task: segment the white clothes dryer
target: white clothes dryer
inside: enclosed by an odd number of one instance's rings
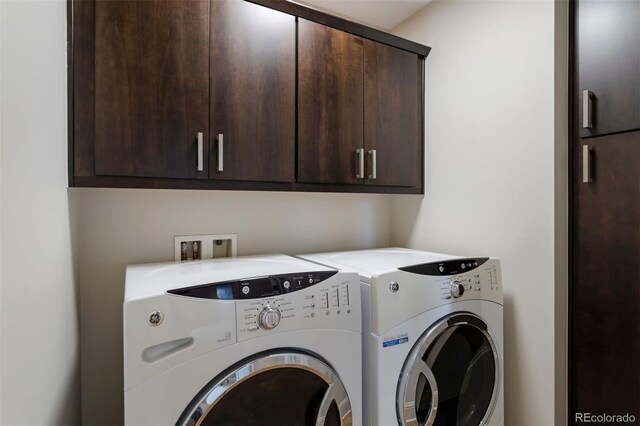
[[[355,271],[360,274],[363,309],[363,388],[364,422],[368,425],[499,425],[504,424],[503,368],[503,302],[500,263],[498,259],[485,257],[470,258],[396,248],[303,255],[298,257],[345,271]]]
[[[129,425],[195,425],[218,424],[249,425],[357,425],[362,423],[361,390],[361,327],[360,294],[357,274],[340,271],[283,255],[272,255],[191,262],[136,265],[127,267],[124,307],[124,339],[125,423]]]

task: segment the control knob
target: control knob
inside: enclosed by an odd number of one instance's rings
[[[279,323],[281,319],[281,313],[278,308],[267,306],[260,313],[258,317],[258,322],[259,326],[263,329],[268,330],[275,328]]]
[[[450,285],[450,290],[451,294],[454,298],[458,298],[464,294],[464,285],[459,282],[461,281],[452,281]]]

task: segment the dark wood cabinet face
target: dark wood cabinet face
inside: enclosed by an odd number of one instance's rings
[[[96,175],[146,177],[183,178],[207,178],[207,170],[197,171],[198,154],[197,133],[202,132],[206,141],[209,125],[209,2],[200,0],[128,1],[113,0],[95,2],[95,171]],[[205,159],[208,153],[205,147],[203,154]]]
[[[591,92],[592,118],[592,128],[582,128],[583,113],[581,115],[580,137],[587,137],[640,129],[640,1],[632,0],[605,1],[601,0],[580,0],[575,3],[576,11],[576,53],[578,69],[577,74],[579,90],[575,93],[577,105],[583,108],[583,91],[587,90]]]
[[[570,292],[571,310],[570,402],[572,413],[569,424],[576,424],[574,413],[634,414],[638,422],[640,394],[640,151],[640,131],[579,140],[573,158],[573,164],[572,283]],[[583,161],[581,148],[585,143],[591,147],[592,183],[582,183]]]
[[[68,4],[69,186],[153,188],[386,193],[420,194],[424,186],[408,182],[414,174],[413,162],[398,166],[413,149],[403,150],[382,143],[389,133],[403,134],[398,139],[407,138],[408,128],[395,126],[395,117],[410,127],[405,109],[385,108],[384,96],[396,96],[378,88],[365,95],[365,39],[396,52],[409,52],[421,64],[431,48],[285,0],[70,0]],[[403,81],[413,70],[398,69],[390,55],[375,53],[368,60],[390,70],[369,73],[369,79],[385,79],[404,98],[412,96],[410,89],[394,79],[393,74]],[[420,135],[422,139],[424,68],[422,64],[418,92]],[[371,170],[368,149],[377,151],[377,179],[363,179]],[[422,177],[422,141],[414,159]],[[378,129],[372,129],[365,143],[366,114]],[[374,121],[386,115],[390,129]],[[221,164],[218,135],[223,137]],[[371,109],[365,110],[366,96],[371,100]],[[361,153],[361,168],[355,152]]]
[[[420,186],[422,157],[421,129],[422,99],[421,93],[422,61],[415,54],[369,40],[365,40],[364,49],[364,67],[365,71],[364,96],[364,145],[367,155],[366,184],[401,186]],[[370,153],[373,149],[376,154],[376,179],[371,178],[373,173],[372,166],[373,157]]]
[[[357,178],[358,168],[356,157],[356,150],[363,149],[363,98],[364,94],[363,73],[363,39],[345,32],[299,18],[298,29],[298,182],[313,183],[362,184],[364,179]]]
[[[217,0],[211,2],[211,47],[210,66],[211,102],[209,176],[213,179],[222,179],[279,182],[295,182],[295,98],[296,66],[296,28],[295,17],[242,0]],[[222,172],[218,169],[220,151],[223,155]],[[219,151],[221,133],[223,144]]]
[[[632,414],[636,419],[631,424],[640,424],[640,282],[640,130],[640,16],[640,2],[636,0],[603,1],[599,0],[580,0],[569,3],[573,13],[571,69],[571,159],[570,204],[569,369],[569,424],[580,424],[576,413]],[[592,128],[583,128],[585,119],[583,98],[585,89],[590,91]]]

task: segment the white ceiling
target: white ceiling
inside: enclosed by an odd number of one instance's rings
[[[389,31],[430,2],[432,0],[298,0],[298,2],[306,4],[314,8],[326,11],[349,19],[355,21]]]

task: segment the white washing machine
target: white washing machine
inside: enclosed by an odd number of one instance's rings
[[[361,366],[361,325],[360,294],[357,274],[340,271],[283,255],[273,255],[192,262],[137,265],[127,267],[124,312],[125,423],[129,425],[197,425],[204,424],[237,425],[349,425],[362,423]]]
[[[342,270],[360,273],[363,310],[363,344],[364,422],[368,425],[502,425],[504,420],[503,371],[503,303],[500,261],[494,258],[468,258],[397,248],[303,255],[299,257]]]

